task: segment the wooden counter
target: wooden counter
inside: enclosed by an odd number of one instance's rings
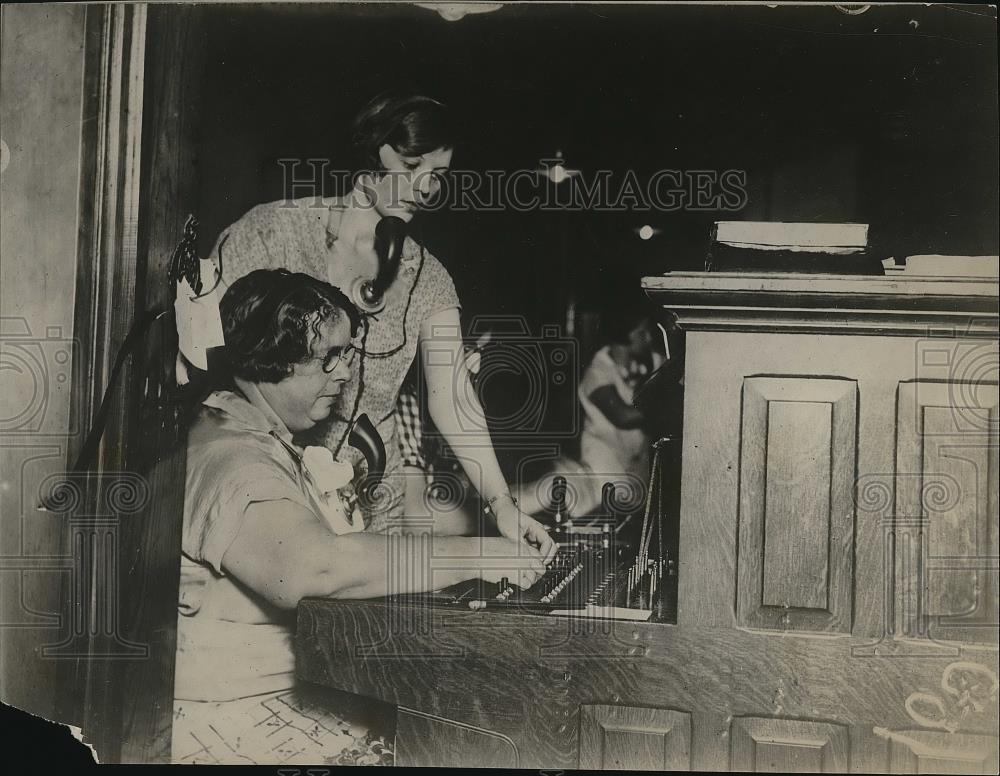
[[[453,611],[376,602],[305,601],[299,606],[298,668],[300,677],[399,704],[398,765],[888,772],[997,771],[998,421],[997,280],[969,279],[679,273],[644,280],[645,289],[687,331],[678,613],[676,626]]]

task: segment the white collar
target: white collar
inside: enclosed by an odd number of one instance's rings
[[[274,411],[256,386],[249,383],[244,394],[226,390],[213,392],[203,401],[204,405],[222,411],[249,430],[274,436],[284,444],[298,450],[292,439],[292,433]]]

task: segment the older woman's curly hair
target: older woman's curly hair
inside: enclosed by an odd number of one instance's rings
[[[220,307],[229,366],[233,375],[252,382],[278,382],[292,373],[294,365],[312,358],[311,346],[323,323],[337,320],[345,314],[350,322],[352,338],[361,326],[360,313],[344,293],[330,284],[303,273],[293,273],[284,269],[258,269],[234,281],[223,296]]]

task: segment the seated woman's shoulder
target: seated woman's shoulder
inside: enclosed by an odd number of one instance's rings
[[[240,463],[265,463],[273,459],[273,451],[281,444],[265,431],[250,428],[245,420],[235,416],[224,410],[214,406],[203,406],[188,431],[188,454],[221,459],[228,458]]]
[[[187,465],[189,470],[194,469],[211,474],[212,478],[224,478],[242,480],[264,476],[291,476],[294,480],[294,469],[288,455],[284,454],[278,442],[266,434],[253,434],[214,419],[193,426],[188,436]]]

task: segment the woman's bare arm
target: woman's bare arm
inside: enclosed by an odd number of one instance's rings
[[[614,385],[604,385],[590,393],[588,398],[605,416],[615,427],[625,430],[640,428],[645,424],[646,419],[642,412],[623,400]]]
[[[404,531],[412,533],[432,533],[436,536],[474,536],[480,534],[479,522],[474,515],[470,515],[461,505],[442,508],[433,494],[427,492],[428,485],[425,473],[419,467],[403,465],[404,494],[404,516],[401,522]]]
[[[496,582],[505,577],[520,587],[529,587],[546,571],[539,553],[526,545],[499,538],[410,536],[403,534],[356,533],[337,535],[329,531],[309,509],[285,500],[253,503],[247,509],[240,530],[222,558],[222,569],[278,607],[294,608],[303,596],[325,596],[357,599],[438,589],[474,577]]]
[[[497,460],[482,406],[470,383],[468,372],[465,368],[460,318],[458,308],[449,308],[436,313],[424,321],[421,328],[420,349],[426,384],[428,409],[431,417],[483,498],[489,501],[510,493]],[[516,532],[538,546],[543,556],[548,560],[555,552],[555,545],[539,522],[528,516],[519,514],[509,498],[495,508],[501,532],[510,538]]]

